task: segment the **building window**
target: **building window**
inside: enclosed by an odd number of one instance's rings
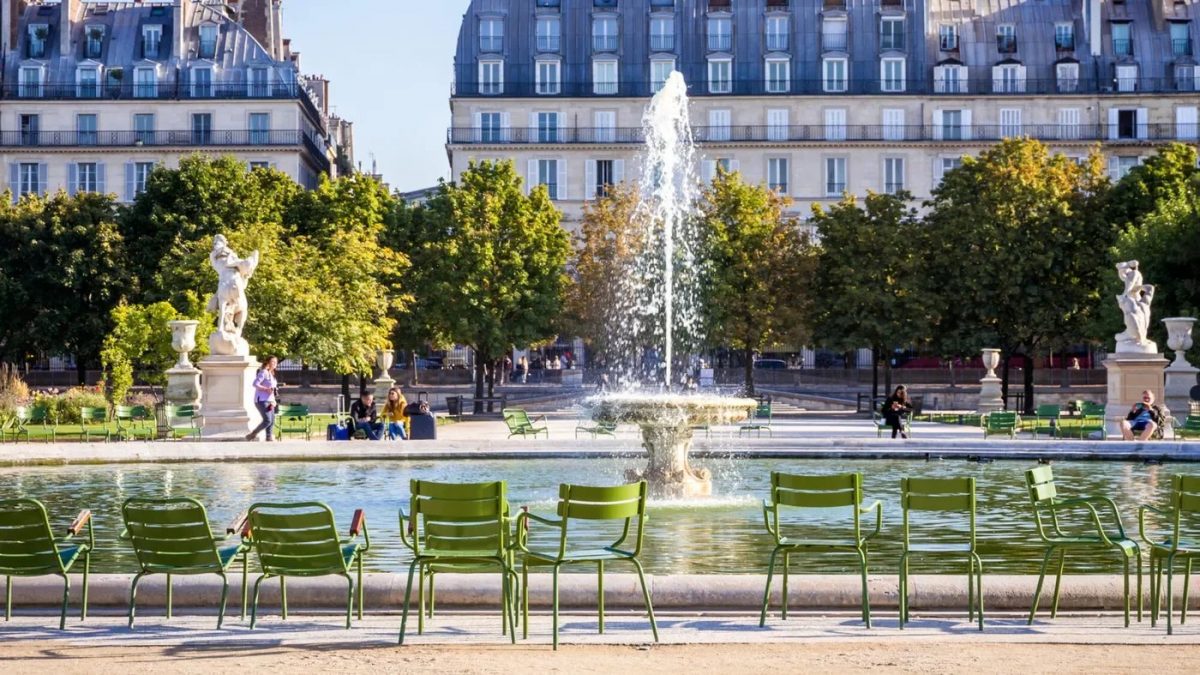
[[[1020,109],[1000,109],[1000,134],[1002,138],[1011,138],[1021,136],[1023,132],[1021,119],[1022,115]]]
[[[832,157],[826,158],[825,165],[825,195],[828,197],[841,197],[847,188],[847,160],[843,157]]]
[[[882,140],[895,141],[905,140],[906,136],[905,129],[905,111],[902,109],[884,109],[882,112]]]
[[[767,132],[766,136],[768,141],[783,142],[789,139],[789,109],[769,109],[766,111],[767,127]]]
[[[1112,176],[1113,181],[1118,181],[1123,178],[1131,171],[1140,164],[1140,157],[1136,156],[1119,156],[1115,158],[1115,171]]]
[[[965,139],[967,135],[965,132],[969,117],[963,110],[945,110],[934,112],[935,120],[934,129],[936,139],[956,141]]]
[[[1064,140],[1078,140],[1082,137],[1081,130],[1081,111],[1077,108],[1063,108],[1058,110],[1057,116],[1058,124],[1058,138]]]
[[[1117,65],[1115,68],[1117,90],[1120,92],[1132,92],[1138,90],[1138,66],[1132,64],[1128,65]]]
[[[1059,51],[1074,51],[1074,27],[1073,23],[1065,22],[1055,23],[1055,48]]]
[[[887,194],[893,195],[905,190],[905,162],[903,157],[886,157],[884,160],[884,172],[883,191]]]
[[[41,193],[41,165],[37,163],[21,163],[19,166],[19,179],[18,194],[22,197]]]
[[[1139,109],[1110,109],[1109,115],[1110,127],[1109,134],[1110,138],[1121,140],[1132,140],[1144,137],[1143,129],[1145,114],[1139,114]]]
[[[46,57],[46,43],[49,36],[49,26],[46,24],[31,24],[28,29],[27,43],[28,45],[28,57],[39,59]]]
[[[271,163],[266,161],[251,161],[247,163],[251,171],[258,170],[269,170],[271,167]]]
[[[617,50],[618,44],[618,25],[615,17],[598,17],[593,20],[592,27],[592,42],[594,51],[609,52]]]
[[[789,59],[772,58],[766,59],[765,70],[766,75],[765,84],[765,88],[768,93],[785,93],[789,91],[790,87],[790,63]]]
[[[967,93],[967,67],[962,65],[947,64],[934,67],[934,93]]]
[[[595,142],[611,143],[616,141],[616,123],[617,115],[615,111],[594,111]]]
[[[88,25],[85,30],[85,58],[92,59],[100,59],[102,56],[103,40],[105,33],[105,27],[102,25]]]
[[[726,57],[721,59],[710,59],[708,63],[708,80],[709,92],[714,94],[725,93],[730,93],[732,90],[732,61]]]
[[[209,98],[213,96],[212,75],[212,69],[208,67],[194,67],[191,72],[192,77],[191,88],[191,94],[193,98]]]
[[[503,51],[504,24],[502,19],[496,18],[486,18],[480,20],[479,27],[480,50],[484,52],[498,52]]]
[[[158,85],[156,69],[152,67],[139,67],[134,69],[134,96],[138,98],[156,98],[158,94]]]
[[[1114,55],[1121,57],[1133,56],[1133,52],[1131,36],[1131,24],[1126,22],[1115,22],[1111,24],[1111,34]]]
[[[503,115],[499,112],[483,112],[479,114],[479,141],[485,143],[497,143],[502,141]]]
[[[821,46],[824,51],[833,51],[844,52],[848,50],[848,22],[844,19],[839,18],[837,19],[824,19],[822,25]]]
[[[881,90],[884,92],[901,92],[905,91],[906,85],[906,60],[903,58],[885,58],[881,60]]]
[[[77,89],[76,93],[78,98],[96,98],[100,96],[99,79],[99,68],[88,66],[86,67],[81,67],[77,69]]]
[[[953,157],[942,157],[938,165],[939,172],[936,178],[936,183],[940,185],[946,174],[959,168],[962,166],[962,159],[958,156]]]
[[[130,197],[131,201],[139,195],[146,191],[149,178],[153,171],[155,166],[154,162],[139,162],[130,165]]]
[[[559,112],[538,112],[536,115],[537,124],[536,131],[536,139],[538,143],[556,143],[560,142],[559,128]]]
[[[552,95],[559,94],[561,90],[560,79],[560,65],[558,61],[538,61],[536,64],[536,93],[543,95]]]
[[[19,72],[19,90],[21,98],[39,98],[44,95],[43,74],[42,68],[38,67],[22,67]]]
[[[650,20],[650,47],[652,51],[673,51],[675,42],[675,22],[674,17],[652,17]]]
[[[192,121],[192,144],[197,145],[208,145],[212,143],[212,114],[208,113],[196,113],[191,115]]]
[[[162,34],[163,30],[161,25],[144,25],[142,32],[142,58],[149,59],[156,59],[160,58],[160,48],[162,40]]]
[[[724,142],[731,140],[731,111],[727,109],[714,109],[708,111],[708,127],[707,140],[711,141]]]
[[[905,50],[905,22],[903,18],[891,17],[885,17],[881,19],[880,28],[880,50]]]
[[[593,62],[593,83],[594,93],[600,95],[612,95],[618,93],[618,62],[613,60],[598,60]]]
[[[265,98],[270,96],[269,79],[270,81],[270,72],[268,68],[260,67],[250,67],[247,72],[248,96],[254,98]]]
[[[790,42],[790,17],[786,16],[772,16],[767,18],[766,23],[766,39],[768,51],[788,51]]]
[[[93,145],[97,144],[98,138],[97,133],[97,115],[93,114],[78,114],[76,117],[76,122],[77,142],[81,145]]]
[[[559,17],[538,17],[536,27],[536,42],[537,50],[543,52],[556,52],[560,50],[561,34],[561,25]]]
[[[40,142],[40,116],[36,114],[23,114],[19,116],[20,134],[20,139],[21,145],[38,145]]]
[[[1056,79],[1058,91],[1064,93],[1070,93],[1078,90],[1079,76],[1079,64],[1070,62],[1056,64]]]
[[[218,27],[213,24],[204,24],[199,27],[199,44],[198,57],[204,59],[216,59],[216,53],[218,34]]]
[[[847,89],[847,67],[848,61],[844,58],[825,58],[823,61],[823,66],[822,70],[823,74],[822,84],[824,92],[845,92]]]
[[[787,158],[768,158],[768,188],[782,194],[787,194],[789,190],[789,162]]]
[[[134,127],[136,142],[143,144],[153,144],[155,133],[155,114],[134,114]]]
[[[74,165],[74,178],[70,187],[72,194],[85,193],[96,193],[100,192],[99,174],[98,165],[92,162],[80,163]]]
[[[1200,122],[1200,116],[1197,106],[1180,106],[1176,108],[1176,127],[1175,134],[1177,139],[1183,141],[1196,141],[1200,136],[1200,129],[1198,129],[1198,122]]]
[[[942,51],[958,51],[958,33],[957,26],[953,24],[941,24],[939,27],[939,49]]]
[[[1188,63],[1177,63],[1174,67],[1174,80],[1176,90],[1188,92],[1196,91],[1196,67]]]
[[[651,89],[652,93],[656,93],[662,89],[665,85],[667,80],[675,69],[675,62],[673,58],[671,59],[656,59],[651,62]]]
[[[595,160],[595,166],[594,193],[596,197],[607,197],[610,191],[610,187],[616,184],[615,173],[614,160]]]
[[[265,145],[270,143],[271,128],[270,117],[270,113],[250,113],[249,118],[249,140],[251,144]]]
[[[1023,93],[1025,89],[1025,67],[1017,64],[1004,64],[993,67],[993,92],[998,93]]]
[[[537,160],[537,184],[546,185],[550,200],[559,200],[558,160],[550,159]]]
[[[1192,49],[1190,35],[1190,24],[1186,22],[1169,22],[1169,28],[1173,56],[1192,56]]]
[[[707,24],[708,29],[707,38],[707,46],[709,51],[729,52],[732,48],[732,20],[729,18],[709,18]]]
[[[847,116],[846,109],[840,108],[833,108],[824,110],[824,138],[829,141],[834,141],[836,142],[845,141],[847,137]]]
[[[495,95],[502,94],[504,89],[503,70],[503,61],[479,61],[479,93],[486,95]]]
[[[1016,33],[1014,24],[1002,24],[997,27],[997,48],[1000,54],[1008,54],[1015,53],[1017,49]]]

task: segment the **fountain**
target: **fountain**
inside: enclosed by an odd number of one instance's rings
[[[686,84],[681,74],[675,71],[652,100],[642,119],[646,141],[642,161],[639,220],[646,225],[645,246],[623,278],[623,296],[633,302],[622,330],[635,351],[646,346],[637,342],[650,334],[665,359],[660,383],[671,388],[677,335],[684,334],[694,343],[699,333],[699,235],[693,215],[699,184],[695,175],[696,154],[690,125]],[[708,470],[691,468],[688,461],[695,426],[727,424],[745,419],[756,406],[754,399],[631,391],[598,396],[588,402],[597,421],[638,424],[650,460],[645,471],[630,471],[629,479],[646,479],[655,495],[666,497],[704,496],[711,494],[711,475]]]

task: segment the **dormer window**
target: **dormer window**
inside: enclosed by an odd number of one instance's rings
[[[103,42],[105,31],[104,26],[100,25],[91,25],[86,27],[85,32],[85,58],[92,59],[100,59],[102,54]]]
[[[80,98],[98,98],[100,94],[100,86],[99,67],[94,65],[82,65],[77,70],[77,96]]]
[[[1131,36],[1131,28],[1129,23],[1125,22],[1111,23],[1111,35],[1114,55],[1119,56],[1132,56],[1133,52]]]
[[[486,52],[499,52],[503,50],[504,25],[502,19],[498,18],[485,18],[480,20],[479,27],[479,32],[480,50]]]
[[[616,17],[600,17],[593,20],[592,32],[593,42],[593,50],[607,52],[616,51],[618,46],[618,29]]]
[[[158,88],[157,73],[155,67],[143,66],[134,69],[134,94],[135,98],[156,98],[158,94]]]
[[[556,52],[560,50],[561,28],[560,19],[556,16],[547,16],[537,18],[536,31],[536,44],[538,52]]]
[[[939,49],[942,51],[958,51],[958,33],[957,26],[953,24],[943,24],[939,26]]]
[[[192,67],[191,74],[191,96],[194,98],[211,98],[213,95],[213,87],[212,68],[208,66]]]
[[[999,53],[1006,54],[1016,53],[1017,49],[1017,43],[1015,30],[1015,26],[1011,24],[1002,24],[997,27],[997,48]]]
[[[1057,51],[1069,52],[1074,50],[1074,27],[1073,23],[1064,22],[1055,24],[1055,47]]]
[[[880,50],[896,50],[901,51],[905,49],[905,22],[903,18],[893,17],[886,17],[881,20],[880,27]]]
[[[767,51],[788,51],[789,47],[789,17],[785,16],[769,16],[766,21],[766,29]]]
[[[1192,56],[1192,49],[1190,37],[1190,26],[1188,22],[1176,22],[1169,23],[1170,36],[1173,56]]]
[[[49,35],[49,26],[46,24],[34,24],[29,26],[28,33],[28,58],[45,58],[46,54],[46,45]]]
[[[206,24],[199,27],[199,44],[198,57],[204,59],[215,59],[216,55],[218,32],[218,27],[213,24]]]
[[[43,68],[35,66],[21,67],[19,73],[19,93],[22,98],[35,98],[42,97],[44,93],[43,84]]]
[[[152,24],[143,26],[142,35],[142,57],[148,59],[156,59],[160,58],[160,49],[162,38],[162,25]]]
[[[265,98],[269,96],[269,90],[270,72],[268,68],[264,67],[250,67],[247,71],[247,82],[248,96],[256,98]]]
[[[732,23],[730,18],[709,18],[707,24],[708,29],[707,38],[707,45],[709,51],[727,52],[731,50],[732,44]]]

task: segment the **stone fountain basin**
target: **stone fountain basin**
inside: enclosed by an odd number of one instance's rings
[[[614,423],[631,423],[643,426],[677,427],[682,426],[733,424],[744,420],[752,415],[757,405],[755,399],[709,395],[660,394],[617,393],[592,397],[585,402],[591,408],[593,420]]]

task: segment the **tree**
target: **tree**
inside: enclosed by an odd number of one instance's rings
[[[565,267],[570,251],[569,237],[560,224],[561,213],[554,207],[544,186],[534,187],[527,195],[511,162],[473,162],[456,183],[447,183],[427,205],[430,219],[442,236],[429,244],[428,256],[437,263],[426,288],[441,333],[454,342],[472,347],[476,355],[476,398],[484,397],[485,378],[489,396],[494,391],[494,378],[486,368],[515,345],[525,345],[552,337],[562,308],[567,281]]]
[[[739,174],[721,170],[701,198],[700,215],[708,262],[702,273],[704,323],[709,341],[743,350],[745,367],[744,387],[748,395],[754,395],[753,353],[781,340],[803,344],[806,330],[804,319],[815,269],[816,257],[808,238],[799,232],[796,221],[783,213],[788,201],[767,187],[744,184]]]
[[[1112,187],[1108,201],[1107,218],[1115,225],[1123,229],[1139,228],[1146,217],[1155,212],[1164,200],[1196,193],[1198,180],[1197,153],[1195,147],[1181,143],[1172,143],[1160,148],[1156,154],[1134,168]]]
[[[98,362],[103,338],[111,328],[110,311],[125,297],[130,283],[125,242],[118,229],[115,204],[111,196],[85,193],[72,197],[61,192],[50,197],[26,196],[15,205],[7,198],[0,210],[0,315],[6,317],[0,328],[0,358],[20,361],[33,354],[75,354],[80,384],[84,383],[87,366]]]
[[[392,338],[394,346],[408,352],[410,369],[410,385],[418,384],[417,352],[429,346],[449,346],[450,342],[443,334],[437,320],[437,305],[434,286],[440,264],[437,253],[437,245],[441,238],[441,233],[429,210],[420,204],[410,204],[397,200],[385,226],[383,240],[386,246],[405,255],[410,261],[409,273],[405,278],[405,286],[409,299],[400,306]]]
[[[812,222],[819,232],[820,252],[818,257],[819,277],[814,290],[814,331],[820,344],[845,350],[870,345],[873,358],[873,396],[878,396],[878,364],[882,355],[896,347],[925,341],[929,336],[928,301],[915,282],[922,275],[924,262],[923,227],[914,210],[907,205],[912,197],[905,193],[894,195],[869,193],[861,206],[852,194],[827,209],[814,205]],[[890,361],[885,359],[889,369],[887,382],[890,387]]]
[[[107,376],[109,402],[116,404],[124,403],[137,373],[142,381],[161,386],[166,384],[166,370],[173,366],[179,356],[172,346],[172,335],[167,326],[169,321],[192,319],[200,321],[196,332],[196,348],[192,355],[195,360],[208,354],[207,338],[214,328],[212,316],[203,311],[203,304],[193,296],[186,311],[180,312],[168,302],[160,302],[148,305],[119,305],[110,312],[114,329],[105,337],[101,354],[101,361]]]
[[[1004,357],[1004,391],[1007,396],[1009,362],[1013,355],[1025,356],[1024,384],[1026,413],[1034,410],[1033,359],[1044,350],[1085,342],[1095,312],[1108,306],[1100,296],[1111,276],[1105,255],[1115,241],[1115,228],[1103,217],[1108,184],[1101,155],[1094,151],[1084,163],[1049,151],[1041,142],[1024,139],[1005,141],[983,152],[978,158],[965,158],[962,166],[946,174],[941,185],[934,192],[926,222],[927,272],[920,277],[924,293],[937,300],[935,344],[944,354],[968,354],[988,345],[1000,348]]]

